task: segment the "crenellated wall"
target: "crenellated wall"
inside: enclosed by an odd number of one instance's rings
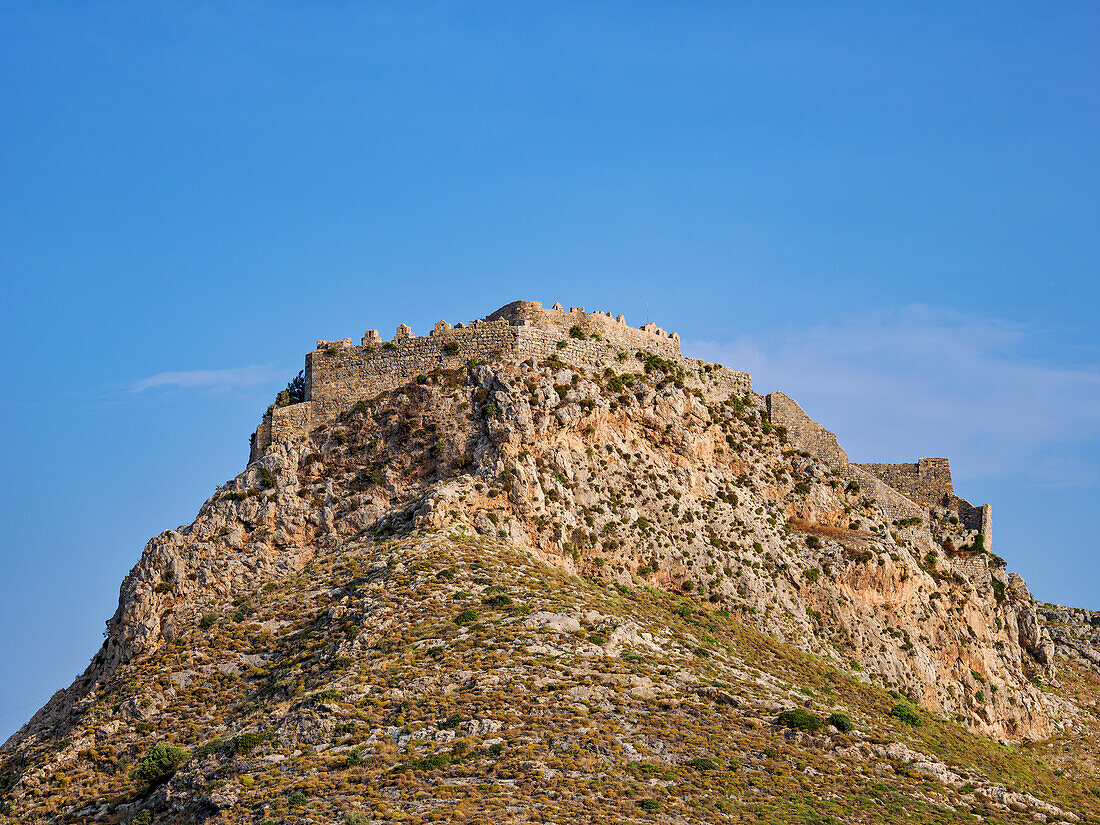
[[[685,385],[705,392],[710,399],[719,400],[751,392],[751,377],[746,373],[713,366],[681,355],[679,336],[650,323],[636,329],[626,324],[623,317],[600,311],[586,312],[582,306],[565,310],[559,303],[546,310],[539,301],[514,301],[485,318],[453,326],[440,320],[428,336],[414,337],[408,325],[400,325],[391,341],[384,341],[376,330],[367,330],[358,346],[349,339],[317,342],[316,349],[307,354],[305,366],[306,402],[272,410],[254,434],[251,460],[256,460],[267,446],[334,418],[360,400],[391,390],[437,368],[457,368],[474,361],[516,363],[528,360],[538,362],[556,356],[566,363],[594,370],[613,369],[618,373],[643,371],[644,367],[634,354],[640,351],[653,354],[677,364],[684,371]]]

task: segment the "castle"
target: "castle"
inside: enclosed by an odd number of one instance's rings
[[[252,437],[250,463],[261,457],[267,446],[304,433],[350,409],[358,401],[396,388],[437,368],[452,369],[479,362],[538,362],[556,358],[563,362],[595,371],[638,372],[644,368],[635,353],[651,354],[678,366],[683,372],[685,386],[703,392],[710,402],[753,395],[750,374],[682,356],[679,335],[650,322],[638,328],[627,325],[623,316],[571,306],[567,311],[558,302],[548,309],[539,301],[513,301],[482,319],[452,325],[440,320],[427,336],[414,337],[408,324],[399,325],[392,340],[384,341],[377,330],[366,330],[358,346],[349,338],[335,341],[320,340],[304,360],[305,397],[303,402],[270,409]],[[990,505],[974,506],[954,493],[948,458],[922,458],[911,464],[850,463],[834,434],[810,418],[797,403],[781,392],[773,392],[756,402],[763,404],[772,425],[785,428],[790,443],[806,451],[877,500],[892,520],[924,520],[933,509],[958,513],[959,530],[981,533],[986,551],[992,548],[992,521]]]
[[[453,326],[440,320],[428,336],[414,337],[406,324],[399,325],[392,340],[383,341],[377,330],[367,330],[357,346],[349,339],[334,341],[319,340],[305,360],[305,402],[270,410],[253,436],[251,461],[259,457],[268,445],[293,436],[331,419],[353,406],[357,401],[400,386],[437,368],[454,369],[472,362],[506,362],[541,361],[555,356],[564,362],[594,370],[641,371],[636,352],[651,353],[684,369],[686,385],[705,390],[714,399],[751,393],[751,379],[748,374],[706,364],[705,383],[700,373],[703,362],[682,357],[679,335],[650,322],[637,329],[626,324],[624,316],[572,306],[567,312],[559,303],[546,310],[539,301],[515,301],[482,319]]]

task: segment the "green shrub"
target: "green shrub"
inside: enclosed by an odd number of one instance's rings
[[[454,355],[458,353],[460,349],[460,345],[455,341],[452,340],[445,343],[442,348],[443,353],[447,355]]]
[[[891,710],[889,715],[909,725],[916,727],[922,726],[923,723],[916,711],[909,705],[905,703],[897,703]]]
[[[328,688],[313,694],[310,698],[311,704],[319,704],[334,701],[338,701],[343,697],[336,689]]]
[[[366,761],[361,747],[357,746],[351,749],[347,754],[345,762],[347,767],[354,767],[363,765]]]
[[[411,766],[414,770],[429,771],[437,770],[445,767],[451,763],[451,755],[444,753],[439,753],[413,762]]]
[[[264,741],[264,735],[254,732],[246,732],[240,734],[233,738],[232,743],[232,750],[234,754],[242,755],[247,754]]]
[[[344,821],[345,825],[367,825],[372,820],[367,814],[360,812],[352,812],[345,815]]]
[[[461,714],[456,713],[449,715],[446,719],[439,723],[439,729],[454,729],[464,720]]]
[[[689,761],[689,766],[697,770],[711,771],[718,769],[719,763],[714,759],[706,757],[699,757]]]
[[[579,340],[586,340],[587,336],[586,335],[579,325],[575,325],[570,328],[569,334],[571,338]]]
[[[163,742],[151,747],[130,774],[132,779],[139,784],[145,786],[153,786],[161,784],[171,776],[175,771],[189,756],[189,752],[182,748]]]
[[[296,790],[290,794],[287,800],[288,808],[293,809],[303,806],[307,800],[307,796],[305,792],[301,790]]]
[[[659,812],[662,807],[660,801],[652,798],[643,798],[636,801],[638,807],[648,812]]]
[[[823,544],[820,538],[816,536],[811,535],[806,537],[805,542],[808,548],[813,549],[820,549],[823,545]]]
[[[777,717],[776,722],[781,725],[792,729],[810,731],[819,731],[823,726],[823,722],[816,716],[801,708],[789,710],[781,712]]]
[[[1005,584],[996,578],[992,578],[991,581],[992,587],[994,592],[995,600],[999,603],[1003,602],[1006,597],[1006,591]]]
[[[459,625],[460,625],[472,622],[477,620],[479,615],[476,611],[470,608],[467,608],[454,617],[454,622]]]
[[[202,629],[207,629],[214,625],[218,620],[219,617],[217,613],[209,612],[202,615],[199,622],[199,627]]]
[[[503,743],[497,743],[490,745],[488,749],[488,753],[493,756],[498,756],[503,753],[504,747]]]
[[[855,727],[851,720],[846,714],[839,712],[834,712],[827,718],[826,722],[831,725],[840,732],[849,732]]]
[[[483,600],[483,603],[493,608],[500,609],[512,606],[513,602],[509,596],[504,594],[496,594]]]
[[[215,738],[196,748],[193,753],[195,757],[200,758],[217,753],[226,745],[226,741],[220,738]]]

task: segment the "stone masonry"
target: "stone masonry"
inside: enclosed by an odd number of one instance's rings
[[[306,402],[271,410],[253,436],[251,462],[259,459],[268,445],[283,441],[335,417],[363,399],[372,398],[438,368],[458,368],[473,362],[545,360],[555,356],[567,363],[596,371],[641,372],[645,366],[634,356],[639,352],[655,355],[682,367],[686,386],[705,391],[714,401],[751,393],[751,376],[682,356],[679,335],[651,323],[635,328],[627,325],[623,316],[601,311],[586,312],[582,306],[565,310],[559,303],[546,310],[539,301],[515,301],[484,318],[452,326],[441,320],[427,336],[414,337],[406,324],[399,325],[392,340],[384,341],[377,330],[367,330],[357,346],[349,338],[337,341],[320,340],[305,360]]]
[[[850,463],[846,452],[840,447],[835,435],[810,418],[798,404],[781,392],[772,392],[765,397],[771,424],[786,428],[791,443],[827,464],[844,478],[859,485],[860,489],[877,500],[892,520],[917,519],[928,521],[930,515],[942,510],[958,512],[959,532],[968,531],[982,534],[985,548],[992,551],[992,524],[991,507],[987,504],[975,506],[955,494],[948,458],[921,458],[915,463],[890,464],[872,463]],[[984,565],[984,561],[959,559],[956,563],[963,566]]]

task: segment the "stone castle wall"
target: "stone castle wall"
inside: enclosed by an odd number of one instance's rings
[[[781,392],[773,392],[766,395],[766,404],[770,422],[775,426],[782,426],[787,430],[790,441],[801,449],[805,450],[838,471],[849,466],[848,454],[841,448],[834,434],[809,417],[805,412],[793,399]]]
[[[915,463],[886,464],[874,463],[862,463],[858,466],[879,478],[914,501],[929,506],[944,506],[949,504],[954,492],[949,461],[947,458],[921,458]]]
[[[772,392],[765,397],[771,424],[786,428],[791,443],[827,464],[849,482],[856,482],[862,494],[876,499],[889,521],[917,518],[927,521],[929,507],[945,507],[958,512],[961,524],[966,529],[980,531],[985,537],[985,548],[992,548],[992,519],[989,505],[974,506],[954,493],[949,462],[947,458],[921,458],[915,463],[893,464],[849,463],[847,454],[840,446],[834,434],[809,417],[797,403],[781,392]]]
[[[961,525],[967,530],[975,530],[983,534],[986,548],[992,548],[992,520],[990,504],[975,506],[955,493],[948,458],[921,458],[915,463],[888,464],[866,463],[855,465],[881,480],[911,500],[927,507],[941,507],[958,512]]]
[[[441,320],[428,336],[412,337],[410,328],[402,323],[391,341],[383,341],[377,331],[367,330],[358,346],[349,339],[317,342],[316,349],[307,354],[305,366],[306,402],[272,410],[254,434],[251,460],[256,460],[269,444],[290,438],[351,408],[358,401],[398,387],[436,368],[459,368],[472,360],[487,362],[543,361],[554,355],[566,363],[597,371],[609,368],[619,373],[643,371],[644,367],[634,354],[640,351],[657,355],[682,367],[686,386],[704,391],[712,401],[751,392],[751,377],[746,373],[713,366],[682,356],[679,336],[650,323],[638,328],[628,326],[622,315],[613,318],[608,312],[585,312],[583,307],[545,309],[540,302],[516,301],[501,308],[486,318],[453,327]]]

